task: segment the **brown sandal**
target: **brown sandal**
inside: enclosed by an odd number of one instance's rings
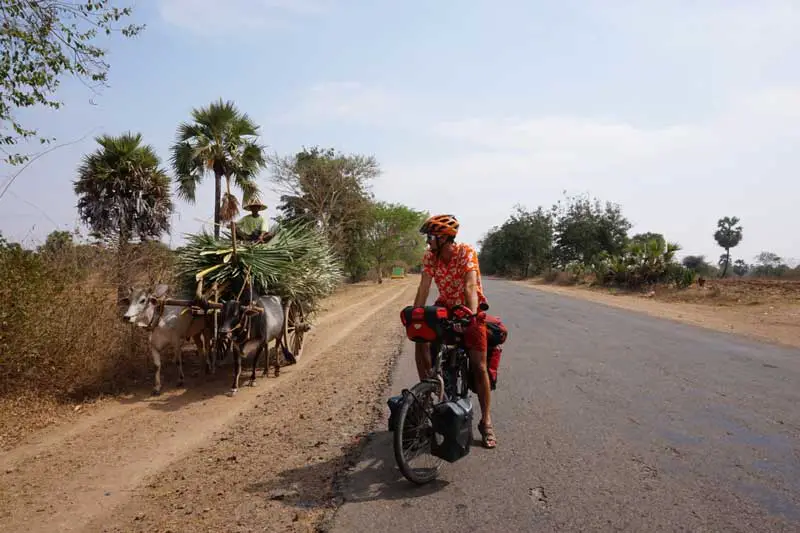
[[[497,442],[495,434],[492,425],[487,426],[483,421],[480,421],[478,425],[478,429],[482,437],[482,443],[485,448],[492,449],[496,447]]]

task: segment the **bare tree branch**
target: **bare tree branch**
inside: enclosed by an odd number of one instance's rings
[[[25,164],[8,178],[0,191],[0,198],[1,200],[18,176],[34,162],[40,158],[60,148],[76,144],[81,142],[87,138],[96,128],[94,128],[78,139],[55,145],[41,152],[30,157]]]

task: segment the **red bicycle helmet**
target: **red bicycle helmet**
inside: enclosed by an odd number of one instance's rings
[[[438,236],[454,237],[457,235],[459,227],[459,223],[455,216],[449,214],[433,215],[424,222],[419,231],[423,234]]]

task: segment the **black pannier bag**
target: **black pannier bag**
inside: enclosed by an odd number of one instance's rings
[[[390,415],[388,421],[388,431],[394,431],[396,427],[397,421],[397,417],[402,406],[404,399],[404,395],[396,395],[391,397],[387,400],[387,404],[390,410]]]
[[[434,405],[431,418],[434,433],[431,440],[431,454],[452,463],[468,455],[471,446],[472,436],[473,408],[469,398],[461,398],[455,401],[445,401]]]

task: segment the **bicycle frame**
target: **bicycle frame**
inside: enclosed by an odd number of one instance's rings
[[[429,378],[422,380],[436,384],[439,398],[441,402],[446,398],[451,400],[460,397],[467,397],[470,392],[466,383],[468,368],[468,355],[465,349],[458,344],[448,343],[431,344],[431,359],[432,365]],[[461,391],[456,390],[458,370],[462,370],[462,376]],[[435,345],[438,349],[434,350]]]

